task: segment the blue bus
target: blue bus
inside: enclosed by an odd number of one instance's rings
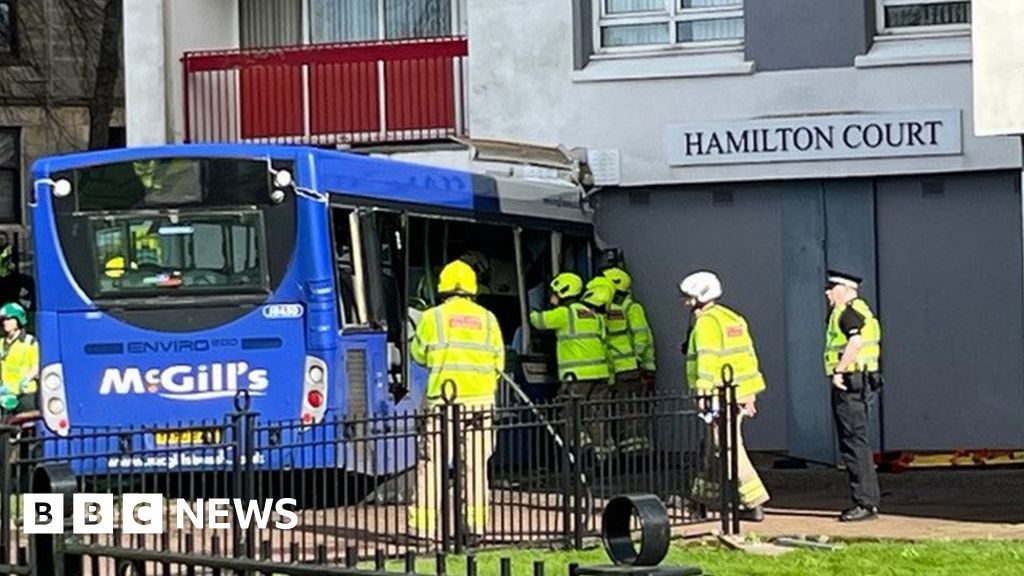
[[[527,310],[541,305],[548,280],[562,268],[588,272],[594,259],[593,228],[577,187],[494,177],[344,152],[293,146],[210,144],[129,148],[40,158],[34,165],[30,205],[37,294],[36,329],[41,346],[40,435],[55,437],[139,427],[154,431],[141,449],[152,450],[207,431],[180,429],[175,422],[217,421],[235,409],[237,391],[246,390],[262,420],[296,424],[286,430],[309,430],[336,418],[389,416],[418,408],[426,376],[408,361],[407,342],[419,312],[436,303],[436,274],[445,263],[459,256],[473,263],[481,277],[480,302],[496,313],[511,352],[510,371],[539,397],[553,394],[549,342],[528,330]],[[280,450],[261,464],[270,470],[308,465],[345,467],[362,473],[383,474],[408,465],[387,457],[292,458]],[[130,453],[119,466],[166,467],[166,460],[132,459]]]

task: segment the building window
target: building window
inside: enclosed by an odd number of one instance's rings
[[[21,224],[21,210],[20,143],[19,130],[15,128],[0,128],[0,224]]]
[[[15,57],[17,50],[17,25],[16,2],[13,0],[2,0],[0,3],[0,59]]]
[[[302,0],[239,0],[240,45],[244,48],[251,48],[298,45],[302,43]]]
[[[452,0],[310,0],[310,42],[317,43],[346,42],[393,39],[445,37],[453,34]]]
[[[971,9],[969,0],[877,0],[877,20],[879,32],[885,34],[900,34],[930,32],[960,32],[969,31]]]
[[[620,51],[666,47],[685,48],[707,48],[740,46],[744,37],[743,0],[593,0],[596,4],[594,11],[598,21],[595,30],[595,45],[604,51]]]

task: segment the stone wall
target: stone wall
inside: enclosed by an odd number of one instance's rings
[[[93,92],[103,26],[105,0],[20,0],[16,5],[14,16],[16,31],[15,49],[9,54],[0,54],[0,127],[20,129],[22,225],[0,225],[0,242],[17,234],[22,269],[26,271],[31,259],[26,233],[28,217],[26,201],[31,185],[31,165],[40,156],[84,150],[88,148],[90,114],[88,107]],[[118,128],[124,125],[122,72],[116,88],[116,105],[111,125]]]

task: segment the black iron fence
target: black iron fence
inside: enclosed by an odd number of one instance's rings
[[[738,408],[725,388],[714,403],[682,395],[587,400],[578,398],[539,404],[501,400],[496,404],[443,403],[417,412],[378,418],[335,417],[316,425],[262,419],[240,396],[235,411],[219,421],[181,422],[173,427],[78,431],[67,437],[37,436],[32,428],[0,427],[0,573],[13,574],[347,574],[383,574],[384,560],[469,551],[483,547],[527,544],[576,549],[601,534],[600,513],[608,499],[622,493],[652,493],[665,502],[670,524],[679,534],[737,533],[736,458],[729,458]],[[29,535],[26,517],[39,512],[26,507],[26,494],[59,493],[65,501],[63,534]],[[94,534],[77,533],[73,524],[74,494],[110,494],[114,516]],[[143,518],[133,503],[133,494],[159,495],[154,515]],[[126,519],[162,523],[154,534],[131,533]],[[711,498],[694,490],[697,485],[727,486]]]

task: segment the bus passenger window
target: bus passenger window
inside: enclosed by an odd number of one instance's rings
[[[359,324],[359,320],[355,294],[354,277],[354,267],[352,257],[352,238],[349,217],[352,211],[348,209],[333,209],[332,213],[334,250],[340,319],[341,326],[351,326]]]
[[[436,292],[439,273],[446,264],[456,259],[463,259],[477,272],[478,282],[477,302],[494,313],[499,323],[506,345],[510,344],[521,323],[513,231],[511,227],[487,224],[426,218],[411,218],[409,233],[409,275],[407,285],[409,306],[417,311],[439,304],[441,298]],[[419,314],[409,314],[413,321]]]

